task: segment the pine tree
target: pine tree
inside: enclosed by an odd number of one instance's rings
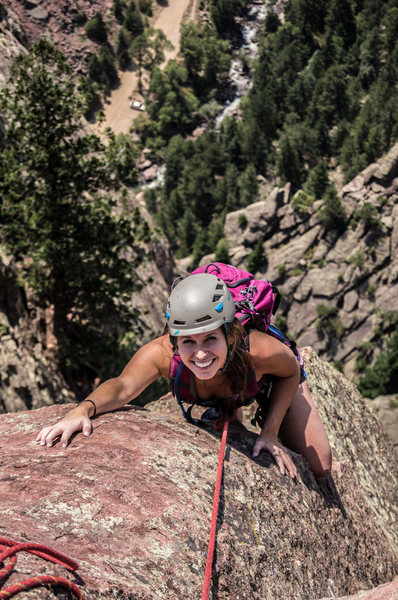
[[[41,39],[32,48],[30,54],[17,57],[8,83],[0,97],[0,106],[5,126],[5,146],[0,155],[1,239],[18,260],[20,278],[32,288],[40,306],[54,308],[54,331],[59,343],[59,361],[64,366],[74,357],[78,361],[79,349],[71,346],[75,335],[81,336],[84,330],[98,333],[112,314],[122,322],[131,323],[132,313],[123,308],[125,300],[130,300],[134,285],[134,261],[121,258],[133,252],[133,234],[129,222],[122,213],[118,218],[113,213],[114,199],[106,194],[108,189],[114,192],[119,182],[110,167],[106,151],[97,137],[83,132],[81,118],[85,108],[83,97],[78,93],[70,69],[62,55],[47,40]]]
[[[258,271],[263,267],[264,267],[266,262],[266,258],[264,250],[264,242],[262,238],[259,238],[255,244],[253,249],[247,258],[247,265],[248,271],[254,274]]]

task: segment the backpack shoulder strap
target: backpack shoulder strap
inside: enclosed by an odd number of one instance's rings
[[[189,402],[191,405],[195,402],[191,392],[191,373],[182,361],[180,356],[178,353],[174,353],[172,359],[170,374],[170,382],[172,394],[176,399],[180,407],[184,417],[191,424],[197,425],[200,423],[191,416],[192,406],[187,410],[183,407],[183,402]]]

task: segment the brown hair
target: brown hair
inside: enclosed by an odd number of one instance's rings
[[[246,335],[246,331],[238,319],[234,318],[232,322],[226,323],[226,328],[228,352],[227,358],[228,362],[225,374],[230,384],[233,394],[238,394],[238,398],[218,398],[218,410],[220,414],[225,420],[232,418],[238,407],[242,406],[244,398],[249,373],[253,367],[253,360],[244,343]],[[169,337],[174,349],[176,348],[176,337]],[[167,324],[164,329],[164,334],[169,332]]]
[[[244,344],[246,333],[244,328],[236,318],[231,322],[226,324],[227,338],[227,343],[229,350],[227,367],[225,372],[232,389],[232,394],[238,394],[238,398],[222,398],[219,402],[219,412],[224,419],[228,419],[233,416],[237,408],[243,404],[247,383],[248,375],[253,366],[253,361],[251,356]]]

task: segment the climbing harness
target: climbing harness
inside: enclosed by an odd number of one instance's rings
[[[211,525],[208,548],[207,558],[202,596],[202,600],[207,600],[209,595],[210,585],[211,581],[214,552],[216,534],[217,520],[219,501],[220,492],[222,477],[224,456],[227,436],[229,421],[225,421],[223,431],[219,455],[218,466],[215,489],[213,504],[213,508]]]
[[[71,572],[78,570],[79,566],[75,561],[46,546],[32,543],[19,543],[8,539],[0,538],[0,583],[10,575],[14,569],[17,562],[17,553],[24,551],[38,556],[55,564],[59,564]],[[21,592],[34,588],[48,585],[64,587],[78,600],[87,600],[80,589],[72,582],[62,577],[49,575],[39,575],[22,581],[0,591],[0,600],[5,600],[12,597]],[[5,559],[9,559],[8,563],[4,565]]]

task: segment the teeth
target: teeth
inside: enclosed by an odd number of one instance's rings
[[[199,363],[199,362],[194,361],[194,364],[199,368],[205,368],[209,366],[212,362],[212,360],[207,360],[209,361]]]

